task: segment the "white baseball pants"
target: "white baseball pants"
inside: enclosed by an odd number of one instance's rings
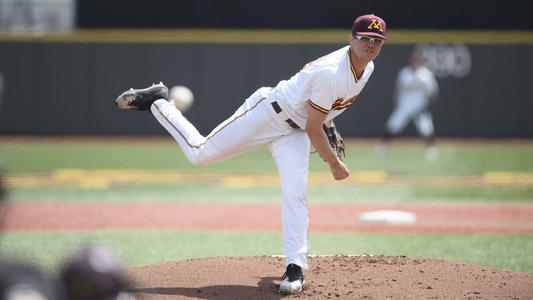
[[[428,137],[432,135],[434,131],[432,116],[430,112],[422,112],[428,104],[426,100],[410,99],[406,99],[398,102],[398,103],[388,120],[386,125],[388,132],[395,135],[402,131],[410,120],[412,119],[419,134],[424,137]]]
[[[279,172],[281,187],[282,203],[281,207],[283,236],[286,259],[286,265],[294,263],[307,270],[308,236],[307,179],[310,148],[310,141],[304,130],[291,128],[286,121],[288,117],[284,111],[276,113],[270,104],[276,99],[268,99],[270,89],[261,88],[249,97],[239,109],[229,118],[218,126],[206,137],[202,136],[194,126],[172,104],[162,99],[155,101],[151,107],[151,112],[159,122],[172,136],[176,141],[189,161],[196,165],[204,165],[224,160],[263,145],[268,145]]]

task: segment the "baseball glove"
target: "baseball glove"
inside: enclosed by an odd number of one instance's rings
[[[336,128],[337,127],[329,127],[324,124],[323,123],[323,128],[327,136],[330,146],[337,155],[337,157],[342,161],[345,156],[345,146],[342,138],[339,132]]]

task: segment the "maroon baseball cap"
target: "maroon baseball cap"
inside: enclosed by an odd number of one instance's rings
[[[372,14],[368,14],[370,15],[365,15],[357,17],[354,22],[352,28],[352,35],[355,36],[357,35],[362,36],[376,37],[377,38],[386,39],[385,35],[386,29],[386,25],[385,21],[381,18]]]

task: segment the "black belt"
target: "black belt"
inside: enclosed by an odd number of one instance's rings
[[[275,101],[271,103],[271,104],[275,112],[278,114],[283,111],[277,102],[278,101]],[[289,124],[292,128],[299,129],[301,128],[294,122],[294,121],[289,118],[284,121]]]

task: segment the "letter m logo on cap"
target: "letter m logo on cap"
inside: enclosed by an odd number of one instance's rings
[[[354,22],[352,26],[352,35],[354,36],[358,35],[369,36],[385,39],[386,23],[383,19],[379,17],[372,14],[368,14],[370,15],[365,15],[357,17]]]
[[[373,19],[372,18],[371,22],[367,28],[373,30],[371,29],[376,29],[380,31],[381,32],[383,32],[383,28],[381,22],[379,20]]]

